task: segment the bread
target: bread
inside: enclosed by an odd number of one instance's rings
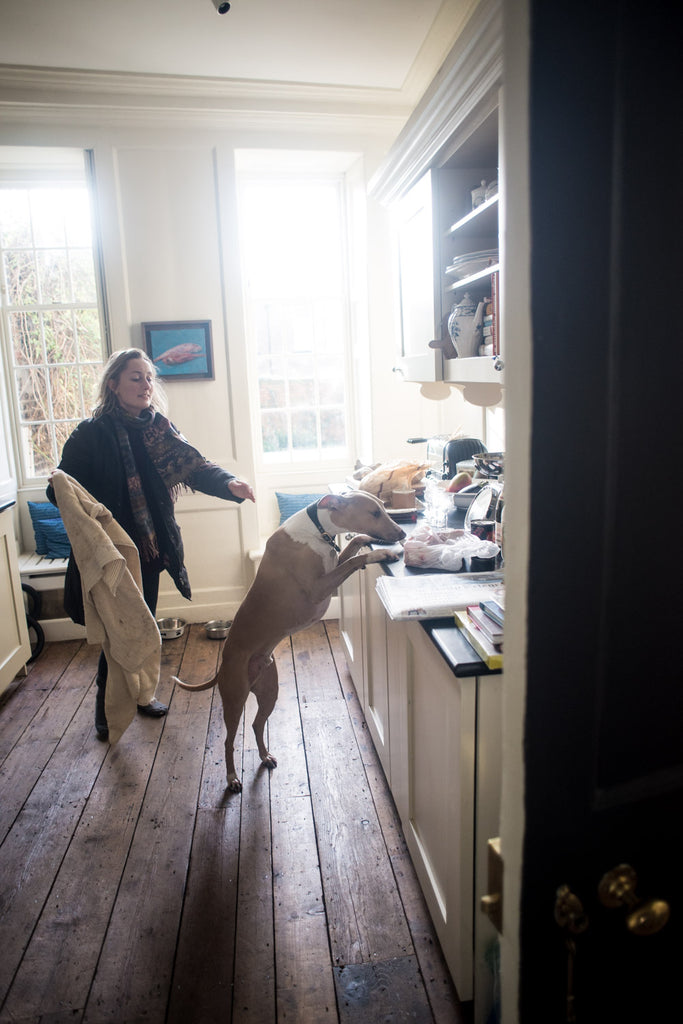
[[[404,491],[411,490],[419,484],[428,465],[404,460],[394,460],[396,461],[381,464],[363,477],[360,482],[359,489],[371,493],[389,505],[391,501],[391,495],[393,491]]]

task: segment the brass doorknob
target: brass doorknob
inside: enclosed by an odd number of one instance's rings
[[[640,936],[656,934],[668,923],[671,908],[665,900],[653,899],[646,901],[640,900],[636,894],[637,874],[629,864],[620,864],[604,875],[598,886],[598,896],[603,906],[613,909],[624,906],[627,910],[626,926],[631,933]]]

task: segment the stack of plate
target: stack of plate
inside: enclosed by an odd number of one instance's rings
[[[454,276],[458,279],[462,279],[470,276],[488,268],[498,263],[499,259],[499,253],[498,249],[490,249],[476,252],[463,254],[457,257],[453,260],[452,264],[447,267],[446,273]]]

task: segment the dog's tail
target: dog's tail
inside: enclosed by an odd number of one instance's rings
[[[217,680],[217,676],[205,682],[196,684],[189,684],[180,680],[177,676],[172,676],[171,681],[178,684],[183,689],[196,692],[205,690],[215,687]]]

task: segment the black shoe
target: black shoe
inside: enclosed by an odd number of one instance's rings
[[[168,707],[154,698],[146,705],[138,705],[137,709],[140,714],[152,717],[162,717],[166,715],[168,710]]]
[[[109,734],[108,725],[105,712],[105,687],[98,684],[96,694],[95,721],[95,726],[98,739],[104,741],[108,740]]]

